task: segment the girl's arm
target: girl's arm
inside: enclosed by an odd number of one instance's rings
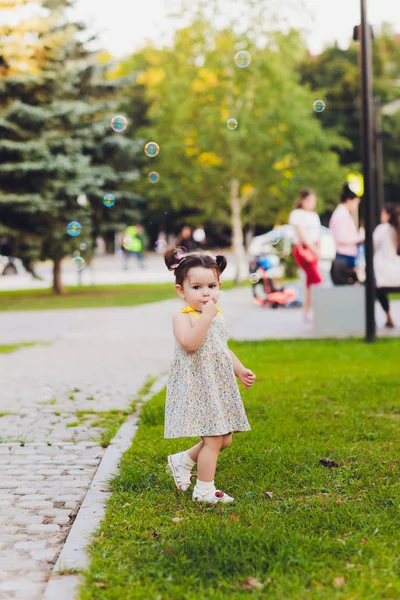
[[[246,388],[250,388],[253,384],[256,378],[253,372],[245,367],[244,366],[233,352],[229,349],[233,363],[235,376],[237,376]]]
[[[235,376],[239,376],[239,373],[243,371],[245,368],[244,366],[233,352],[234,351],[229,350],[232,360],[233,363]]]
[[[188,353],[197,351],[204,341],[213,318],[217,312],[216,304],[209,302],[204,308],[200,317],[193,326],[188,314],[180,313],[176,314],[173,318],[173,329],[175,337],[183,349]]]

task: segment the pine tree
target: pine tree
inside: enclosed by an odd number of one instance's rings
[[[141,198],[132,191],[132,182],[138,178],[137,161],[142,142],[112,131],[109,123],[118,106],[118,96],[126,85],[125,81],[108,79],[104,73],[104,68],[86,48],[83,24],[67,22],[66,11],[72,4],[69,0],[45,0],[35,16],[20,20],[18,26],[3,26],[0,30],[0,39],[3,45],[0,82],[0,221],[20,234],[22,239],[34,235],[40,237],[40,258],[53,260],[53,290],[62,294],[61,261],[84,241],[88,246],[87,252],[89,257],[96,236],[121,229],[124,220],[138,216]],[[67,224],[73,221],[79,222],[82,228],[81,236],[71,237],[67,234]],[[112,193],[116,200],[115,207],[106,208],[101,199],[107,193]],[[1,6],[15,11],[22,2],[6,0]],[[89,201],[83,206],[77,203],[77,197],[84,193]],[[38,3],[26,0],[25,6]]]

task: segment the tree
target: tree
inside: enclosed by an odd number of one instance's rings
[[[160,144],[160,155],[148,160],[144,171],[157,170],[160,175],[160,182],[140,189],[148,196],[153,209],[163,211],[171,209],[191,214],[193,222],[206,222],[214,228],[222,230],[228,226],[233,235],[233,242],[239,266],[243,250],[243,223],[272,224],[283,211],[287,213],[299,188],[305,185],[313,185],[324,201],[335,196],[344,176],[332,147],[343,147],[347,142],[333,132],[324,132],[313,110],[314,95],[298,81],[294,63],[306,51],[297,32],[269,32],[267,39],[254,41],[253,31],[239,34],[230,28],[219,30],[198,16],[189,26],[177,31],[172,47],[157,50],[150,45],[131,58],[138,73],[137,82],[144,86],[149,107],[148,116],[151,124],[140,131],[141,136]],[[234,62],[235,53],[245,49],[251,53],[251,65],[246,68],[238,68]],[[237,129],[229,130],[226,123],[230,117],[238,120]],[[238,272],[238,280],[244,275]]]
[[[360,76],[358,62],[359,48],[357,43],[351,42],[345,50],[335,45],[328,47],[318,56],[307,55],[298,67],[302,82],[310,86],[316,97],[322,97],[326,102],[326,109],[322,120],[324,128],[332,128],[348,138],[350,145],[346,148],[338,148],[342,164],[348,166],[350,170],[360,169],[361,157],[361,135]],[[380,98],[381,104],[385,105],[398,97],[398,87],[400,79],[400,40],[390,25],[383,25],[380,31],[374,30],[373,51],[373,75],[374,95]],[[388,200],[397,202],[400,192],[400,185],[397,173],[397,167],[400,156],[399,142],[400,136],[399,121],[398,117],[383,117],[384,140],[385,192]]]
[[[119,103],[117,95],[127,82],[116,80],[112,81],[103,75],[103,69],[85,49],[83,25],[67,22],[66,9],[72,4],[67,0],[47,0],[40,15],[21,21],[17,27],[3,26],[0,32],[0,38],[8,40],[3,52],[3,67],[0,82],[0,160],[0,217],[3,223],[26,236],[37,235],[41,241],[41,259],[50,258],[54,261],[53,288],[56,293],[62,293],[61,262],[64,256],[79,249],[79,242],[83,239],[88,246],[89,255],[96,236],[121,229],[124,215],[135,214],[141,198],[128,187],[140,176],[135,167],[139,144],[111,130],[109,122]],[[67,234],[67,223],[77,221],[82,227],[82,235],[74,239]],[[116,204],[112,211],[103,205],[102,198],[106,192],[114,193]],[[86,206],[79,206],[76,198],[84,192],[89,200]],[[7,1],[7,8],[15,9],[21,3]]]

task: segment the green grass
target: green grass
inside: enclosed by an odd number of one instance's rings
[[[22,348],[27,347],[31,347],[37,344],[43,344],[43,342],[24,342],[22,343],[11,344],[5,345],[0,345],[0,353],[9,353],[14,352]]]
[[[0,292],[0,311],[23,310],[44,310],[81,308],[124,307],[140,305],[177,297],[174,287],[170,282],[161,284],[137,284],[115,285],[81,286],[66,287],[65,295],[55,295],[51,290],[45,289],[21,290]],[[222,284],[224,290],[233,288],[233,282],[226,281]]]
[[[75,413],[76,419],[65,426],[69,428],[74,428],[86,423],[90,427],[101,429],[100,436],[92,438],[103,447],[107,447],[117,432],[128,416],[134,413],[139,405],[143,402],[144,397],[150,393],[152,386],[155,382],[156,378],[149,377],[140,389],[133,400],[130,403],[129,407],[125,410],[113,409],[107,411],[85,410],[77,410]],[[79,392],[79,388],[74,388],[74,391]]]
[[[120,472],[113,481],[113,494],[108,504],[106,516],[90,549],[92,562],[81,591],[80,600],[182,599],[199,600],[208,599],[269,598],[275,600],[330,599],[361,600],[396,599],[400,597],[400,539],[398,533],[400,498],[398,426],[400,421],[398,357],[400,353],[400,340],[385,340],[373,345],[352,341],[279,341],[230,344],[241,360],[256,372],[258,379],[252,390],[243,390],[243,397],[253,431],[234,436],[233,446],[221,456],[216,478],[217,485],[236,497],[235,505],[202,506],[192,503],[190,493],[179,493],[164,468],[167,454],[189,447],[191,440],[163,440],[163,409],[165,393],[161,393],[143,406],[140,427],[131,447],[123,457]],[[245,590],[242,581],[252,576],[265,585],[262,590]],[[335,460],[340,467],[328,469],[318,463],[322,456]]]

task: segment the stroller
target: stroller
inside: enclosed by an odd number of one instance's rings
[[[252,289],[254,301],[258,305],[270,307],[274,309],[281,307],[297,307],[302,306],[302,301],[299,292],[294,288],[287,288],[282,285],[281,280],[274,275],[274,270],[276,274],[279,261],[279,257],[272,255],[255,256],[251,261],[249,266],[250,274],[249,278],[252,284]]]

